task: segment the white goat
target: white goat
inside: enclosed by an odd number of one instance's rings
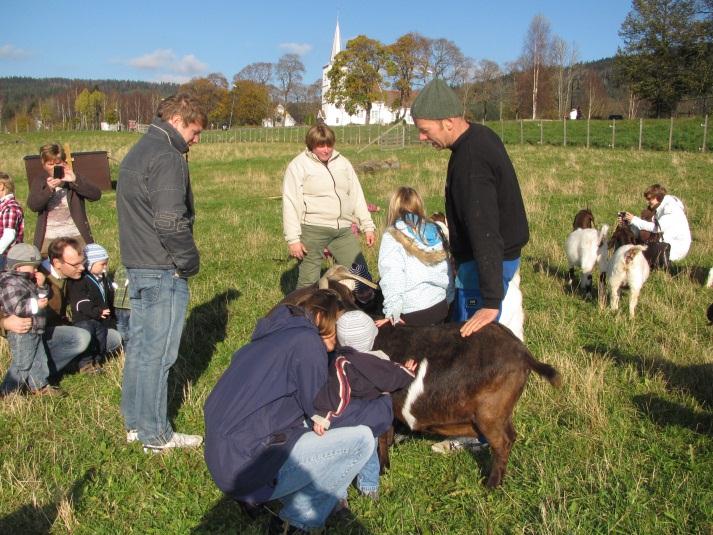
[[[613,256],[608,263],[607,278],[607,284],[609,288],[610,305],[612,310],[618,310],[619,302],[619,293],[622,285],[627,284],[630,290],[629,303],[629,314],[633,319],[641,289],[648,278],[650,271],[649,265],[643,253],[648,246],[636,245],[624,245],[616,249]]]
[[[569,265],[569,275],[568,282],[571,289],[574,284],[575,267],[581,269],[580,287],[590,298],[592,294],[592,273],[596,263],[602,265],[602,254],[606,258],[607,253],[606,238],[610,227],[606,224],[598,231],[594,228],[577,228],[568,235],[565,242],[565,251]],[[604,288],[599,288],[602,293]]]

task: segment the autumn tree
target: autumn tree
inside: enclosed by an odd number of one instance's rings
[[[425,83],[435,78],[440,78],[452,85],[459,85],[462,81],[464,73],[463,69],[466,64],[466,59],[458,46],[451,41],[444,38],[429,39],[425,62],[420,65],[419,72],[419,78]]]
[[[275,67],[275,77],[280,93],[281,99],[283,106],[283,126],[287,113],[287,106],[291,96],[293,97],[297,87],[301,84],[305,70],[304,65],[297,54],[285,54],[280,58]]]
[[[695,0],[633,0],[631,10],[622,24],[619,34],[625,46],[617,51],[616,62],[618,74],[637,96],[648,100],[656,117],[673,112],[681,98],[690,88],[689,71],[700,67],[693,63],[695,55]]]
[[[219,109],[219,104],[225,97],[228,92],[227,87],[222,87],[222,83],[216,84],[216,78],[201,77],[193,79],[179,87],[179,92],[185,92],[196,98],[207,114],[209,123],[221,123],[221,112]],[[227,80],[225,84],[227,86]]]
[[[387,56],[389,61],[387,67],[388,73],[392,80],[392,86],[400,94],[392,106],[397,109],[409,107],[411,101],[412,89],[420,72],[424,72],[428,63],[428,56],[430,49],[430,40],[417,33],[409,33],[400,37],[392,44],[386,47]]]
[[[233,84],[235,84],[239,81],[246,80],[254,82],[258,84],[268,85],[272,79],[273,75],[273,64],[268,62],[255,62],[246,66],[235,75],[233,79]]]
[[[267,88],[264,84],[260,84],[249,80],[239,80],[234,85],[230,93],[225,95],[221,109],[221,113],[228,116],[231,124],[248,125],[261,125],[262,121],[267,115],[268,106],[270,101]]]
[[[346,49],[337,54],[332,67],[327,74],[330,84],[330,88],[326,96],[327,101],[343,107],[350,114],[356,114],[362,109],[365,113],[365,123],[369,124],[373,102],[383,99],[382,88],[384,73],[387,62],[387,53],[385,48],[379,41],[361,35],[347,42]]]
[[[532,113],[531,117],[534,121],[538,116],[538,106],[541,89],[540,84],[543,72],[548,63],[550,53],[551,41],[551,34],[550,23],[542,14],[538,14],[532,19],[527,32],[523,46],[523,51],[521,57],[521,62],[525,70],[529,72],[532,101]]]

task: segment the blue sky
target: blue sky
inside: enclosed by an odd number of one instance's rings
[[[283,53],[298,52],[306,68],[305,82],[310,83],[321,77],[321,68],[328,61],[336,20],[340,22],[343,47],[348,39],[363,34],[388,44],[411,30],[432,38],[447,38],[456,43],[465,55],[476,60],[488,59],[504,64],[520,55],[527,28],[534,15],[541,13],[550,21],[552,32],[578,46],[582,60],[593,60],[614,55],[621,42],[617,33],[632,4],[625,0],[601,0],[597,1],[563,0],[475,0],[433,1],[367,0],[334,2],[211,0],[199,2],[153,0],[71,1],[2,0],[2,29],[0,33],[0,76],[17,76],[180,81],[212,72],[222,72],[229,80],[245,65],[257,61],[276,62]]]

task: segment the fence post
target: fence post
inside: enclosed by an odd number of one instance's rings
[[[543,143],[543,124],[541,120],[539,124],[540,128],[540,145],[544,144]]]
[[[587,127],[586,144],[586,148],[589,149],[590,147],[590,117],[588,117],[587,120]]]
[[[643,118],[640,118],[639,131],[639,137],[638,150],[640,151],[642,150],[642,146],[643,126]]]
[[[703,141],[701,149],[702,153],[706,152],[707,135],[708,121],[708,116],[706,113],[704,120],[704,124],[702,125],[704,129],[703,136]]]
[[[671,116],[670,121],[669,138],[668,143],[668,147],[669,153],[672,149],[673,127],[673,123],[674,121],[673,116]]]
[[[521,145],[524,144],[524,140],[523,125],[523,121],[521,118],[520,123],[520,143]]]
[[[567,145],[567,118],[563,119],[563,146],[566,147]]]
[[[612,131],[611,148],[615,148],[616,128],[616,119],[612,119],[612,125],[609,126],[612,128]]]
[[[501,128],[500,127],[501,132],[501,136],[500,136],[503,143],[505,143],[504,136],[504,122],[501,116],[500,120],[500,124]]]

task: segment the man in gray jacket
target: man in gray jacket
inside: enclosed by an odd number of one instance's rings
[[[125,420],[128,442],[141,441],[146,452],[179,447],[198,447],[202,442],[202,437],[174,432],[167,418],[167,382],[169,370],[176,361],[188,302],[187,278],[199,272],[199,254],[193,238],[194,207],[186,155],[191,144],[197,143],[208,118],[195,99],[184,93],[163,100],[147,132],[132,148],[121,163],[117,191],[117,206],[122,264],[127,268],[132,312],[130,323],[130,339],[126,352],[122,390],[121,410]]]

